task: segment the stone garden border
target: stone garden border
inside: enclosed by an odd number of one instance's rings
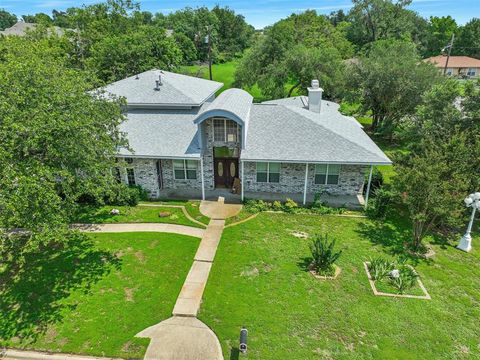
[[[365,261],[364,263],[363,261],[364,266],[370,285],[375,296],[383,296],[401,298],[409,298],[416,299],[431,300],[430,296],[419,277],[417,279],[418,284],[422,290],[424,294],[423,296],[418,295],[398,294],[389,293],[381,292],[377,291],[375,284],[375,282],[371,277],[370,273],[368,269],[369,261]],[[406,265],[412,268],[413,269],[410,265]]]
[[[341,268],[338,266],[334,264],[335,272],[333,276],[326,276],[317,274],[314,270],[311,269],[311,267],[310,265],[309,273],[313,275],[312,276],[319,280],[333,280],[337,279],[341,272]]]

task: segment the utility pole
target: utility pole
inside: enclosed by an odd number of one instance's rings
[[[443,50],[442,48],[443,52],[447,47],[448,49],[447,59],[446,61],[444,69],[443,74],[446,75],[446,73],[449,61],[450,56],[454,41],[455,35],[453,32],[452,37],[450,42]]]
[[[206,41],[208,45],[208,55],[209,73],[209,79],[212,80],[212,67],[211,48],[211,26],[207,26],[207,34]]]

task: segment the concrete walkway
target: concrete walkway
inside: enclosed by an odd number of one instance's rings
[[[159,232],[179,234],[202,238],[206,230],[183,225],[160,223],[115,223],[113,224],[72,224],[71,227],[85,232],[108,232],[112,233],[133,232]]]
[[[151,341],[145,355],[144,360],[223,360],[222,350],[219,342],[216,336],[211,329],[202,322],[194,317],[185,317],[175,316],[149,328],[136,335],[139,337],[151,338]]]
[[[212,219],[204,233],[190,270],[183,285],[172,312],[172,317],[140,332],[137,336],[150,338],[151,340],[144,359],[149,360],[159,359],[192,360],[223,360],[222,350],[218,339],[212,330],[196,318],[201,305],[203,294],[225,224],[225,219],[238,213],[241,209],[241,205],[224,204],[224,198],[219,198],[219,202],[202,201],[199,211]]]

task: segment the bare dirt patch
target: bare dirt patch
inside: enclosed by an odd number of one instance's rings
[[[135,289],[131,288],[124,288],[125,296],[125,300],[129,302],[134,302],[134,295]]]

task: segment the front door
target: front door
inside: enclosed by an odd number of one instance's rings
[[[238,177],[238,158],[215,158],[214,165],[215,187],[226,188],[231,188],[235,177]]]

